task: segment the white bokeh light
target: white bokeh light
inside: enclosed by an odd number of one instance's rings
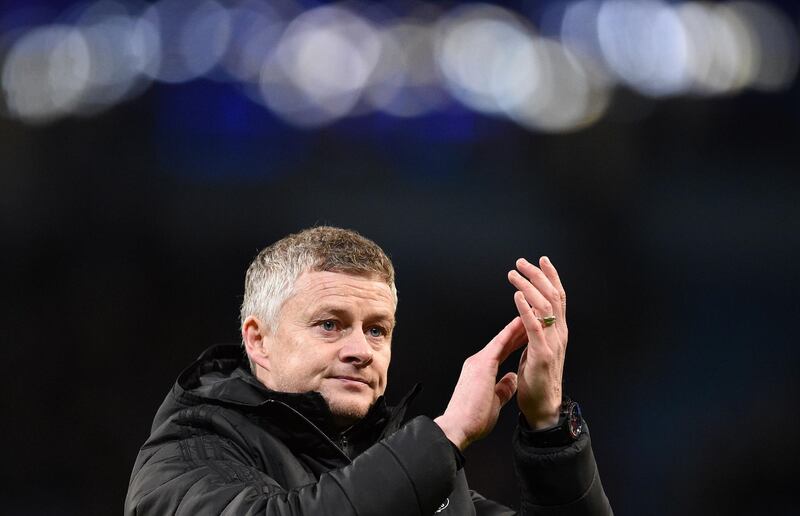
[[[580,52],[586,55],[601,59],[602,55],[599,38],[597,21],[600,10],[602,4],[600,0],[580,0],[567,5],[563,12],[559,36],[563,44],[574,52]]]
[[[720,8],[711,4],[690,2],[680,5],[677,11],[687,32],[689,48],[688,61],[688,70],[692,81],[691,92],[702,95],[718,95],[735,93],[744,87],[752,73],[752,49],[743,25],[736,19],[728,15]]]
[[[450,91],[460,102],[477,111],[492,114],[502,113],[502,109],[498,102],[498,95],[515,95],[514,88],[519,83],[520,73],[535,74],[536,61],[524,62],[522,71],[508,69],[509,61],[520,55],[534,58],[536,53],[531,50],[533,34],[525,24],[514,14],[498,7],[484,4],[475,4],[457,10],[444,19],[440,25],[437,49],[437,59]]]
[[[509,63],[512,69],[521,71],[517,82],[515,95],[499,95],[504,110],[510,118],[527,128],[548,132],[566,132],[586,127],[600,118],[607,108],[611,95],[605,84],[593,82],[581,61],[557,41],[541,38],[534,42],[536,57],[536,75],[524,71],[526,62],[530,62],[532,58],[524,53],[519,53],[519,58],[525,61],[518,63]]]
[[[231,39],[228,50],[222,60],[221,64],[226,73],[235,79],[245,82],[257,82],[264,64],[278,42],[287,22],[279,12],[271,7],[273,3],[267,3],[257,0],[246,0],[237,4],[229,10],[231,25]]]
[[[26,122],[41,123],[72,115],[92,116],[142,93],[154,82],[181,83],[204,78],[232,82],[242,94],[298,127],[320,127],[345,117],[355,117],[376,111],[403,118],[416,117],[447,108],[454,100],[476,112],[509,118],[531,130],[555,132],[581,129],[599,119],[608,109],[612,92],[619,83],[652,99],[681,95],[708,97],[732,95],[742,91],[780,92],[794,86],[800,66],[800,45],[796,23],[771,1],[739,0],[720,2],[673,0],[560,0],[535,9],[543,31],[540,35],[528,18],[501,5],[475,2],[442,5],[414,0],[402,0],[389,4],[368,4],[357,1],[311,5],[293,0],[89,0],[72,5],[47,25],[17,29],[1,34],[0,68],[5,114]]]
[[[335,6],[325,6],[308,11],[298,17],[287,27],[273,56],[268,61],[261,73],[261,89],[266,103],[270,108],[289,122],[299,126],[310,127],[324,125],[349,114],[355,108],[381,53],[381,39],[377,31],[369,22],[343,7]]]
[[[629,86],[646,95],[656,97],[675,95],[686,91],[691,83],[687,67],[688,53],[687,37],[682,23],[672,7],[658,0],[608,0],[601,6],[597,19],[599,40],[603,56],[610,70]]]
[[[7,56],[2,71],[2,86],[8,111],[13,116],[31,122],[47,122],[72,112],[79,103],[91,80],[91,55],[86,39],[78,29],[61,25],[52,25],[33,29],[14,43]]]
[[[142,30],[147,26],[138,24],[136,20],[126,15],[112,15],[105,18],[95,18],[93,22],[81,25],[81,29],[89,48],[91,73],[88,86],[82,97],[79,109],[80,114],[93,114],[142,92],[150,84],[146,72],[154,69],[158,62],[154,48],[149,45],[153,34],[148,35]]]
[[[230,15],[225,7],[212,0],[162,0],[146,9],[142,17],[144,22],[156,28],[161,54],[160,66],[153,74],[153,79],[170,83],[180,83],[195,79],[209,73],[219,62],[227,50],[231,32],[231,22]]]
[[[449,99],[440,86],[440,75],[434,57],[434,35],[432,27],[423,21],[411,20],[403,20],[381,30],[381,53],[364,95],[366,101],[372,106],[394,116],[403,117],[420,116],[444,106]]]
[[[791,85],[797,75],[799,58],[798,39],[796,29],[785,14],[771,5],[749,1],[731,2],[728,7],[747,29],[754,60],[754,68],[750,87],[762,91],[777,91],[785,89]]]
[[[590,81],[599,88],[609,88],[616,84],[616,80],[613,74],[608,69],[604,60],[598,32],[598,17],[602,3],[600,0],[580,0],[568,4],[563,11],[559,36],[563,45],[580,60]]]

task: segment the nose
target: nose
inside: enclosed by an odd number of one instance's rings
[[[340,360],[344,362],[349,363],[357,367],[367,367],[373,360],[373,350],[363,333],[359,331],[354,331],[344,339],[339,355]]]

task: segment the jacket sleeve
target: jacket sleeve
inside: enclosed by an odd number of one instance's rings
[[[612,510],[603,489],[592,449],[588,426],[575,443],[564,447],[538,448],[531,444],[532,430],[522,423],[517,426],[513,441],[515,470],[521,487],[520,515],[529,516],[613,516]]]
[[[288,491],[266,474],[255,467],[238,447],[228,440],[216,435],[197,436],[146,444],[134,468],[125,505],[125,515],[245,515],[292,516],[306,515],[323,516],[384,516],[388,514],[431,515],[452,490],[456,472],[456,463],[450,443],[433,420],[418,416],[395,433],[377,443],[356,458],[351,464],[324,474],[316,482]]]

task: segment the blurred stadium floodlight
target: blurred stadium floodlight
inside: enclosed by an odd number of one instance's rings
[[[380,111],[396,117],[415,117],[446,109],[453,100],[478,113],[507,118],[531,130],[553,132],[576,130],[600,119],[608,108],[614,87],[627,87],[652,98],[686,95],[708,97],[732,95],[747,89],[771,93],[791,87],[796,77],[800,58],[796,25],[772,4],[749,1],[708,2],[667,2],[663,0],[568,0],[549,10],[547,37],[543,37],[527,17],[495,4],[471,3],[444,8],[416,1],[400,0],[388,7],[345,2],[304,9],[293,0],[159,0],[150,4],[99,0],[75,7],[60,18],[0,34],[0,82],[5,115],[29,123],[46,123],[67,116],[89,116],[139,95],[154,82],[179,83],[200,79],[230,81],[252,100],[288,122],[299,127],[320,127],[345,117]]]
[[[78,29],[63,25],[50,25],[31,30],[19,39],[8,54],[3,68],[2,81],[8,107],[11,114],[24,120],[35,122],[43,122],[71,112],[79,105],[82,94],[89,85],[91,72],[90,53],[87,41]]]
[[[397,117],[409,117],[420,116],[444,107],[449,100],[441,82],[441,74],[434,56],[435,40],[432,21],[422,18],[402,18],[385,26],[381,32],[381,53],[365,92],[365,101],[374,108]]]
[[[277,44],[287,24],[287,14],[277,7],[275,2],[265,2],[258,0],[246,0],[233,5],[230,9],[231,39],[226,53],[221,57],[221,67],[231,80],[255,84],[259,82],[262,68],[266,57]]]
[[[532,32],[520,17],[511,11],[490,4],[468,4],[445,15],[438,30],[437,41],[437,60],[446,80],[446,85],[455,98],[474,110],[489,114],[497,114],[502,112],[500,96],[520,97],[526,85],[517,80],[519,73],[513,65],[522,65],[523,72],[531,72],[524,78],[535,82],[538,78],[539,65],[536,61]],[[522,61],[512,62],[516,55],[522,55]]]
[[[753,50],[745,27],[726,9],[720,9],[710,4],[692,3],[679,6],[677,12],[687,30],[689,47],[689,72],[692,80],[691,91],[700,95],[716,95],[736,92],[745,87],[752,73]]]
[[[746,1],[732,2],[728,7],[746,28],[748,35],[748,41],[752,48],[755,71],[749,86],[754,89],[764,91],[775,91],[787,88],[793,81],[797,73],[800,50],[797,32],[794,26],[784,14],[768,4]]]
[[[575,55],[562,45],[552,40],[540,39],[537,45],[540,64],[538,81],[519,81],[523,84],[536,86],[526,88],[524,97],[514,105],[505,107],[506,114],[521,125],[531,129],[550,132],[562,132],[574,130],[587,126],[599,119],[606,110],[610,102],[611,92],[606,83],[594,76]]]
[[[231,15],[227,9],[213,0],[162,0],[147,8],[141,17],[142,21],[156,30],[154,44],[161,48],[160,65],[152,71],[152,79],[169,83],[181,83],[201,77],[212,70],[226,52],[231,34]]]
[[[312,9],[300,15],[290,23],[262,71],[262,92],[267,106],[291,123],[301,126],[318,126],[327,124],[346,115],[355,108],[380,56],[381,40],[377,29],[366,20],[347,9],[339,6],[325,6]]]
[[[687,65],[688,57],[688,45],[686,31],[674,10],[670,5],[658,0],[609,0],[600,7],[597,19],[600,46],[607,65],[623,82],[643,94],[655,97],[673,95],[685,92],[689,84]]]

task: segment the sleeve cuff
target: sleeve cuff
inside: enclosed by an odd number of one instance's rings
[[[567,442],[560,444],[553,443],[553,432],[558,430],[565,421],[565,416],[560,417],[554,425],[540,429],[533,429],[521,413],[519,415],[518,426],[520,437],[526,446],[551,450],[556,449],[565,448],[575,442],[572,437],[566,436],[566,431],[562,432],[558,432],[558,440],[562,439]]]
[[[562,446],[544,447],[534,446],[532,437],[536,432],[520,422],[514,436],[514,466],[521,483],[523,499],[528,504],[543,506],[563,505],[581,498],[593,484],[596,472],[596,466],[591,448],[588,427],[584,421],[584,433],[573,443]]]

